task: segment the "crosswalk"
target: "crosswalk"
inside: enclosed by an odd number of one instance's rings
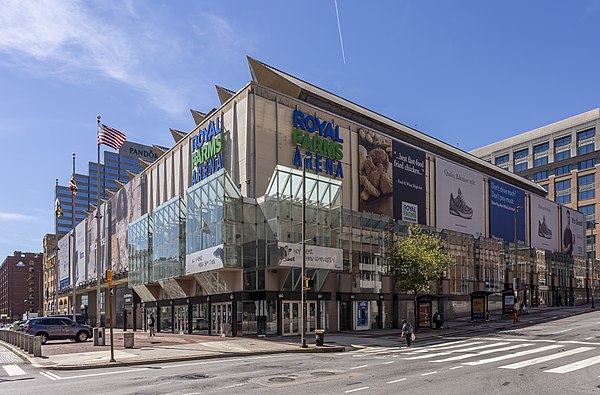
[[[452,368],[475,366],[493,366],[500,369],[520,369],[542,364],[543,373],[560,374],[565,374],[592,367],[600,363],[600,343],[568,342],[506,338],[473,338],[421,346],[416,345],[410,348],[396,346],[392,347],[378,347],[368,346],[354,351],[350,354],[359,360],[371,358],[383,359],[387,358],[401,360],[429,363],[433,365],[437,365],[446,363],[460,364]]]
[[[26,375],[27,374],[20,366],[15,364],[10,364],[12,365],[2,365],[2,367],[7,376],[11,377],[16,376]]]

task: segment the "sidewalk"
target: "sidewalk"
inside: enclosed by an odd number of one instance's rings
[[[307,336],[308,348],[300,348],[299,337],[274,337],[262,338],[248,337],[226,338],[212,336],[160,333],[155,337],[149,337],[148,332],[134,331],[135,343],[135,348],[125,349],[123,345],[124,331],[114,330],[114,356],[117,362],[109,363],[110,351],[108,330],[106,346],[94,346],[92,341],[77,343],[70,341],[50,341],[42,347],[43,357],[33,358],[19,350],[11,349],[34,366],[46,369],[65,370],[133,365],[152,363],[269,354],[309,352],[342,352],[356,344],[369,343],[368,339],[397,340],[400,333],[400,329],[387,329],[383,330],[357,331],[338,333],[326,333],[324,347],[315,346],[314,334]],[[574,307],[555,307],[531,308],[530,314],[519,317],[521,322],[513,324],[512,317],[492,315],[490,322],[471,322],[468,317],[447,321],[444,329],[421,329],[417,334],[416,343],[452,336],[469,335],[524,327],[541,322],[585,313],[593,311],[588,304]]]

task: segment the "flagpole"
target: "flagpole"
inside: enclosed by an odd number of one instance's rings
[[[101,258],[100,241],[100,219],[101,221],[100,207],[100,144],[98,144],[97,149],[97,165],[96,169],[97,175],[97,209],[96,218],[97,220],[96,225],[97,229],[96,252],[96,274],[97,278],[96,301],[96,308],[97,314],[96,323],[96,327],[101,328],[101,306],[100,302],[101,288],[101,275],[100,270],[101,266],[100,262]],[[99,131],[101,117],[100,115],[97,116],[98,129]]]
[[[57,308],[58,304],[58,290],[59,286],[58,271],[58,250],[59,252],[58,243],[58,219],[59,215],[57,202],[59,202],[58,197],[58,185],[59,181],[56,177],[55,182],[55,252],[54,267],[55,279],[54,300],[52,312],[54,314],[58,314]]]
[[[72,280],[72,318],[75,323],[76,321],[76,280],[75,276],[76,270],[76,242],[75,244],[76,238],[75,228],[76,220],[76,206],[75,202],[76,198],[76,185],[74,189],[72,192],[72,245],[73,249],[71,262],[72,262],[71,272]],[[72,169],[73,167],[72,177],[75,186],[76,184],[75,177],[75,169],[76,155],[73,151],[72,157],[73,163]]]

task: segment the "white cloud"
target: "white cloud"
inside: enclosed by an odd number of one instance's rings
[[[0,221],[30,221],[34,221],[36,218],[32,216],[22,214],[18,213],[2,212],[0,212]]]

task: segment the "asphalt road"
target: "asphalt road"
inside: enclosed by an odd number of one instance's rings
[[[540,394],[581,394],[600,393],[600,335],[597,329],[600,323],[600,312],[594,311],[586,314],[557,320],[524,328],[468,337],[453,337],[429,343],[417,342],[410,349],[403,346],[394,338],[360,340],[354,351],[331,354],[282,354],[91,370],[69,371],[53,371],[37,369],[25,364],[4,365],[0,372],[0,393],[87,394],[290,394],[389,394],[403,392],[413,394],[496,394],[517,393]]]

